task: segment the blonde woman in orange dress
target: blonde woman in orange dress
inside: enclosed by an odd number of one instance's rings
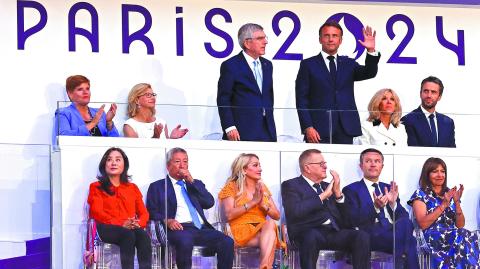
[[[232,235],[236,245],[242,247],[260,247],[260,263],[259,268],[264,269],[264,268],[271,269],[274,261],[275,248],[282,247],[283,243],[279,241],[275,220],[280,219],[280,213],[274,202],[268,189],[261,181],[261,175],[262,169],[257,155],[253,154],[246,154],[242,153],[233,162],[231,168],[231,174],[219,195],[226,217],[229,223]]]

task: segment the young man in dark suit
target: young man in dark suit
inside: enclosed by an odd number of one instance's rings
[[[305,150],[300,156],[299,161],[301,176],[283,182],[281,186],[282,197],[289,237],[299,249],[301,269],[315,269],[320,249],[344,250],[352,253],[352,263],[354,269],[370,269],[370,241],[367,233],[345,228],[346,224],[342,214],[344,207],[344,197],[340,188],[340,179],[336,171],[330,170],[333,178],[330,183],[322,182],[327,176],[327,168],[326,163],[320,151],[315,149]]]
[[[396,269],[406,268],[411,269],[415,269],[419,268],[418,258],[416,250],[416,240],[413,236],[413,225],[405,208],[401,205],[398,196],[398,186],[393,180],[390,185],[379,181],[379,177],[383,167],[384,158],[382,153],[378,150],[370,148],[363,151],[360,156],[360,167],[364,175],[363,179],[350,184],[343,189],[346,199],[346,209],[348,220],[352,228],[359,229],[366,232],[370,235],[370,241],[371,249],[373,250],[391,253],[395,252]]]
[[[359,42],[367,49],[365,66],[359,65],[354,59],[338,55],[338,49],[342,42],[343,31],[340,25],[335,21],[328,21],[319,28],[319,40],[322,47],[320,54],[301,61],[296,81],[296,106],[302,132],[305,136],[305,141],[311,143],[353,144],[353,137],[362,135],[359,116],[354,98],[354,82],[369,79],[375,77],[377,73],[380,54],[375,51],[375,32],[368,26],[363,30],[364,40]]]
[[[238,36],[239,43],[243,50],[238,54],[223,62],[220,69],[220,77],[218,82],[217,103],[222,128],[224,132],[223,139],[227,139],[233,141],[261,141],[272,142],[277,141],[276,130],[273,112],[274,97],[273,88],[273,78],[272,80],[273,67],[271,62],[261,56],[265,54],[265,47],[269,43],[262,27],[257,24],[249,23],[244,25],[239,29]]]
[[[444,88],[442,81],[438,78],[433,76],[429,76],[422,81],[420,90],[421,104],[418,108],[414,110],[402,118],[401,120],[405,127],[408,137],[408,145],[411,146],[436,147],[456,147],[455,140],[455,128],[454,121],[449,117],[443,114],[436,112],[435,108],[437,103],[441,99]]]
[[[167,236],[170,243],[174,246],[175,250],[176,264],[179,269],[190,269],[192,266],[192,251],[194,245],[201,246],[206,246],[217,254],[217,267],[220,269],[231,269],[233,264],[233,256],[234,246],[233,239],[214,229],[205,216],[203,210],[210,208],[215,204],[214,198],[206,189],[202,181],[193,178],[188,169],[188,156],[186,151],[181,148],[173,148],[167,154],[167,166],[168,174],[166,178],[151,183],[148,189],[147,196],[147,208],[150,215],[150,219],[164,222],[168,230]]]

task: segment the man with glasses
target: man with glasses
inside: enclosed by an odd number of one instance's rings
[[[310,149],[301,153],[299,160],[301,175],[283,182],[281,186],[282,197],[289,237],[299,249],[301,269],[315,269],[320,249],[328,249],[348,251],[352,253],[352,264],[354,269],[370,269],[370,242],[368,234],[364,232],[345,228],[347,225],[343,216],[344,206],[344,197],[340,188],[340,179],[338,173],[332,170],[329,171],[333,178],[330,183],[322,182],[327,176],[327,165],[320,151],[316,149]]]
[[[370,243],[372,250],[386,252],[395,254],[396,269],[403,268],[413,269],[419,267],[416,249],[416,240],[413,236],[413,225],[405,208],[401,205],[398,196],[398,186],[394,180],[390,185],[379,181],[379,177],[383,168],[384,157],[382,153],[376,149],[370,148],[363,151],[360,155],[360,167],[363,172],[363,179],[348,185],[342,190],[345,196],[346,212],[349,222],[355,229],[359,229],[366,232],[370,235]]]
[[[220,77],[218,82],[217,103],[222,128],[224,133],[223,138],[233,141],[261,141],[274,142],[277,140],[275,123],[273,113],[273,105],[274,101],[272,73],[273,69],[272,62],[260,56],[265,55],[265,47],[269,43],[262,27],[257,24],[249,23],[244,25],[239,29],[238,38],[242,51],[238,54],[223,62],[220,69]]]

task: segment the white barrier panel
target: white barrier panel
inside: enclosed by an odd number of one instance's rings
[[[189,157],[189,169],[194,178],[201,179],[209,190],[216,198],[228,175],[231,163],[239,153],[253,152],[259,156],[263,171],[262,176],[265,183],[271,191],[278,205],[280,205],[280,182],[299,175],[298,156],[304,149],[317,148],[323,152],[329,168],[337,171],[340,175],[343,186],[360,178],[359,153],[367,147],[362,146],[336,145],[316,145],[296,143],[231,142],[227,141],[162,140],[148,139],[68,137],[61,136],[60,141],[60,150],[53,153],[53,182],[52,186],[53,208],[52,234],[53,250],[53,268],[82,268],[81,254],[84,247],[85,227],[85,207],[89,184],[95,181],[99,161],[108,147],[115,146],[124,149],[130,161],[130,174],[134,183],[138,185],[145,197],[149,183],[165,177],[165,151],[173,147],[181,147],[187,150]],[[444,158],[448,167],[448,185],[453,186],[461,183],[466,185],[462,203],[466,218],[466,228],[477,229],[479,221],[477,220],[480,188],[480,158],[476,155],[453,149],[397,148],[379,148],[385,155],[385,164],[380,180],[387,182],[394,180],[399,184],[401,199],[404,205],[417,186],[421,167],[428,157],[434,156]],[[207,218],[211,221],[215,220],[214,208],[207,211]]]

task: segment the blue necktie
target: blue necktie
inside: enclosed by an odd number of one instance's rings
[[[378,214],[378,219],[382,226],[385,226],[389,224],[389,222],[386,217],[385,215],[384,208],[381,208],[379,213]],[[373,183],[372,185],[375,189],[375,195],[378,196],[382,195],[382,193],[379,187],[378,183]]]
[[[331,55],[326,58],[329,59],[329,71],[333,82],[335,83],[336,81],[336,71],[335,58],[335,57]]]
[[[327,208],[330,214],[329,221],[330,219],[330,223],[335,230],[337,231],[341,230],[340,229],[338,225],[334,219],[333,215],[331,212],[330,206],[331,206],[329,199],[326,199],[325,202],[327,206]],[[313,186],[316,190],[317,194],[320,195],[323,191],[319,183],[317,183],[313,184]]]
[[[429,117],[429,121],[432,135],[432,140],[433,146],[437,146],[438,143],[437,138],[437,132],[435,122],[434,120],[435,116],[433,113],[428,116]]]
[[[201,224],[196,210],[194,206],[191,201],[185,186],[185,182],[183,180],[179,180],[176,184],[180,185],[182,190],[182,195],[183,195],[189,210],[194,226],[198,228],[199,229],[201,229]]]
[[[263,80],[262,75],[260,71],[260,67],[261,68],[259,60],[256,60],[253,62],[254,66],[254,73],[257,84],[260,90],[261,93],[262,91],[262,82]]]

